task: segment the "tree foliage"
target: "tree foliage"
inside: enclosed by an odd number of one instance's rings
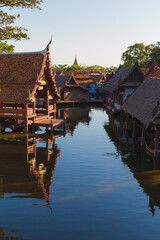
[[[8,45],[7,42],[4,42],[0,41],[0,52],[3,53],[7,52],[8,53],[13,53],[14,51],[14,45]]]
[[[106,72],[106,68],[103,67],[98,65],[90,66],[85,66],[81,65],[79,66],[75,65],[69,66],[66,64],[63,65],[59,64],[57,65],[55,65],[51,68],[55,71],[73,72],[75,71],[86,72],[93,72],[102,73]]]
[[[124,67],[133,66],[136,61],[137,61],[141,68],[142,67],[150,67],[150,66],[155,59],[158,65],[160,65],[160,42],[155,43],[157,44],[144,45],[143,43],[137,43],[133,45],[128,47],[126,51],[122,54],[122,58],[123,64]]]
[[[14,45],[8,45],[6,41],[7,40],[14,40],[29,39],[28,35],[27,34],[27,29],[24,28],[20,26],[16,26],[14,25],[16,18],[17,20],[20,16],[20,14],[15,15],[8,13],[9,12],[13,9],[16,8],[29,8],[31,9],[36,8],[40,9],[40,3],[43,1],[41,0],[1,0],[0,3],[0,46],[2,43],[2,46],[3,50],[6,45],[6,51],[10,50],[9,49],[13,50],[14,48],[11,47]],[[9,11],[7,12],[6,11],[7,7]],[[0,47],[1,49],[1,45]]]

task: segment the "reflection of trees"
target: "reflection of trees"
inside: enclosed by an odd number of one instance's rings
[[[50,189],[52,182],[52,177],[54,173],[58,156],[59,156],[60,152],[55,143],[55,138],[45,134],[37,136],[31,137],[10,139],[0,140],[0,150],[1,154],[0,163],[0,186],[1,198],[7,193],[13,193],[19,194],[18,198],[19,197],[23,197],[42,198],[49,202],[50,194]],[[37,146],[37,142],[41,146],[39,147]]]
[[[57,117],[62,119],[65,118],[66,120],[66,130],[68,130],[73,137],[74,132],[76,128],[80,122],[85,124],[89,125],[90,119],[91,121],[91,117],[89,117],[90,108],[88,107],[84,107],[86,108],[71,108],[59,109],[57,115]]]
[[[0,227],[0,239],[5,240],[26,240],[23,238],[14,236],[17,231],[13,229],[10,230],[2,227]]]
[[[122,157],[121,159],[124,164],[128,166],[134,177],[137,181],[138,182],[140,187],[142,187],[144,192],[149,196],[149,203],[148,205],[153,215],[155,214],[155,206],[160,207],[160,165],[159,161],[148,156],[144,150],[145,149],[139,148],[136,144],[136,140],[134,141],[126,131],[121,123],[117,124],[117,122],[114,118],[110,118],[109,123],[104,126],[104,128],[111,141],[113,142],[116,147],[118,152],[120,153]]]

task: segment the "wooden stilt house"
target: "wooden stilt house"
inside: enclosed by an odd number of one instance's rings
[[[25,126],[25,131],[28,132],[28,125],[34,123],[41,118],[47,119],[51,117],[54,118],[56,109],[56,103],[59,98],[51,67],[51,63],[49,49],[50,42],[44,50],[39,52],[23,53],[0,54],[0,118],[4,120],[7,119],[23,119]]]
[[[128,114],[134,123],[133,125],[135,129],[137,124],[141,127],[142,131],[141,136],[141,145],[143,146],[145,145],[147,149],[151,152],[156,156],[160,153],[160,138],[159,140],[160,134],[160,90],[160,69],[157,65],[155,62],[144,80],[140,85],[133,93],[124,103],[122,106],[122,110],[124,111],[127,116]]]
[[[129,67],[123,68],[121,65],[113,77],[106,82],[103,88],[103,90],[106,94],[107,98],[107,104],[112,106],[114,109],[119,110],[121,109],[121,106],[126,99],[131,95],[136,88],[137,88],[144,78],[145,73],[144,69],[140,69],[140,68],[136,62],[135,65],[133,67]]]

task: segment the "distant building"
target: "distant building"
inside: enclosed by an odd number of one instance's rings
[[[75,60],[74,61],[73,66],[79,67],[78,60],[77,61],[77,56],[75,56]]]
[[[70,75],[59,75],[55,76],[55,80],[56,82],[57,88],[61,96],[61,100],[64,101],[88,101],[89,99],[89,90],[79,84],[76,80],[73,74],[73,73]]]

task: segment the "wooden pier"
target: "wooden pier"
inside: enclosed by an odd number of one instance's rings
[[[51,128],[51,131],[56,127],[63,124],[64,129],[65,127],[65,120],[61,119],[49,119],[45,118],[43,119],[44,118],[37,120],[33,123],[32,124],[33,128],[35,126],[42,127]]]

